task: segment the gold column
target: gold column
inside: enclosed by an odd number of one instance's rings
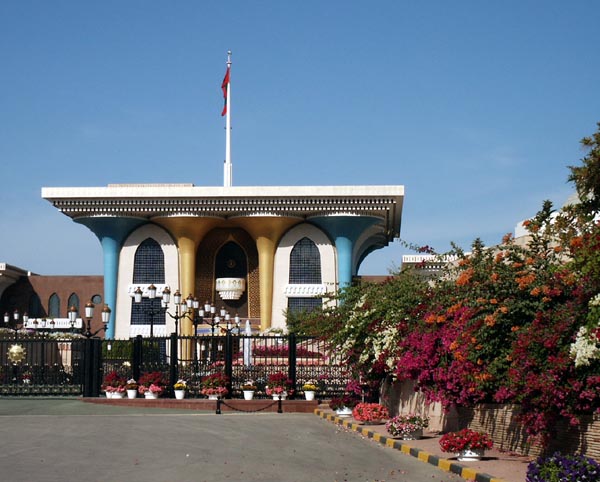
[[[208,232],[223,222],[223,220],[219,218],[177,217],[170,217],[168,218],[155,218],[153,221],[163,226],[175,237],[179,251],[180,285],[181,294],[185,299],[189,294],[195,294],[195,282],[196,254],[199,243]],[[182,335],[192,335],[193,331],[193,326],[192,321],[188,318],[183,318],[180,325]]]
[[[274,257],[277,244],[282,236],[290,227],[303,221],[297,218],[273,217],[267,216],[263,217],[257,216],[258,217],[236,218],[233,222],[244,229],[254,238],[257,247],[259,262],[260,311],[261,323],[261,330],[265,330],[271,326],[271,320],[273,296]]]

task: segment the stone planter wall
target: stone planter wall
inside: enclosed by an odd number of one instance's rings
[[[515,421],[520,409],[518,405],[482,404],[472,408],[462,408],[458,410],[460,426],[488,432],[492,436],[496,447],[506,451],[511,451],[526,455],[536,456],[542,454],[542,448],[536,444],[527,444],[525,430]],[[564,453],[581,453],[600,461],[600,417],[596,415],[583,416],[580,426],[570,426],[566,420],[562,420],[556,424],[555,430],[545,454],[551,454],[556,451]]]
[[[420,392],[415,392],[413,381],[403,381],[405,382],[385,383],[382,384],[381,395],[381,402],[388,408],[391,416],[402,414],[414,413],[418,415],[428,417],[430,421],[429,426],[427,430],[433,432],[445,432],[458,430],[459,426],[458,413],[454,410],[445,412],[440,403],[426,405],[425,398]]]
[[[428,416],[430,420],[429,431],[448,432],[468,427],[474,430],[484,431],[492,436],[495,447],[507,452],[514,452],[524,455],[537,456],[542,454],[542,448],[535,444],[528,444],[525,430],[516,420],[520,409],[518,405],[498,404],[482,404],[472,408],[462,408],[445,413],[439,404],[426,405],[422,394],[415,391],[412,382],[384,383],[382,387],[382,403],[386,404],[392,415],[414,413]],[[555,432],[545,453],[550,454],[556,451],[564,453],[581,453],[600,461],[600,414],[582,417],[581,425],[573,427],[565,420],[561,421],[555,426]]]

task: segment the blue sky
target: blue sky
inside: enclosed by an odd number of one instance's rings
[[[232,147],[233,185],[404,185],[406,190],[401,237],[409,243],[428,244],[443,252],[453,241],[467,249],[476,236],[493,245],[523,218],[534,214],[546,198],[561,206],[571,192],[566,165],[577,164],[583,155],[578,140],[593,133],[600,118],[600,66],[597,49],[600,2],[589,1],[356,1],[252,2],[44,1],[0,1],[0,223],[0,260],[42,274],[102,274],[102,251],[94,235],[53,208],[39,196],[42,187],[104,186],[110,183],[192,182],[197,185],[222,185],[225,137],[220,84],[224,74],[227,50],[232,50]],[[368,256],[360,274],[384,274],[408,252],[398,241]]]

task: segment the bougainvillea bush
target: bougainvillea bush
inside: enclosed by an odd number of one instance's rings
[[[600,411],[600,130],[582,141],[586,154],[580,166],[570,168],[569,180],[575,185],[578,197],[557,211],[547,200],[536,215],[522,223],[528,235],[518,240],[507,234],[496,246],[486,248],[480,240],[475,241],[469,254],[456,247],[433,261],[448,266],[438,279],[430,280],[414,275],[419,269],[402,271],[381,284],[362,283],[342,290],[337,300],[322,312],[313,314],[291,324],[294,331],[321,335],[335,347],[358,377],[376,387],[384,377],[412,381],[428,402],[440,402],[446,407],[471,405],[483,402],[515,403],[520,405],[519,420],[528,434],[542,442],[547,441],[557,418],[564,418],[576,425],[581,415]],[[419,252],[436,255],[430,247],[422,247]]]

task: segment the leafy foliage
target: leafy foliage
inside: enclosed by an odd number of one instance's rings
[[[319,334],[338,347],[348,363],[363,379],[375,381],[387,376],[413,380],[428,402],[438,401],[447,407],[454,405],[466,406],[481,402],[507,402],[521,404],[520,421],[531,436],[546,440],[556,419],[563,416],[576,425],[580,415],[600,410],[600,221],[600,131],[582,142],[589,151],[581,167],[571,167],[571,179],[575,184],[582,203],[569,205],[556,212],[548,200],[534,217],[524,222],[528,236],[518,240],[507,234],[497,246],[488,249],[479,239],[475,240],[469,255],[455,247],[439,259],[455,259],[436,282],[428,282],[406,270],[382,284],[361,284],[344,289],[328,310],[297,320],[297,328]],[[430,246],[419,251],[432,253]]]

